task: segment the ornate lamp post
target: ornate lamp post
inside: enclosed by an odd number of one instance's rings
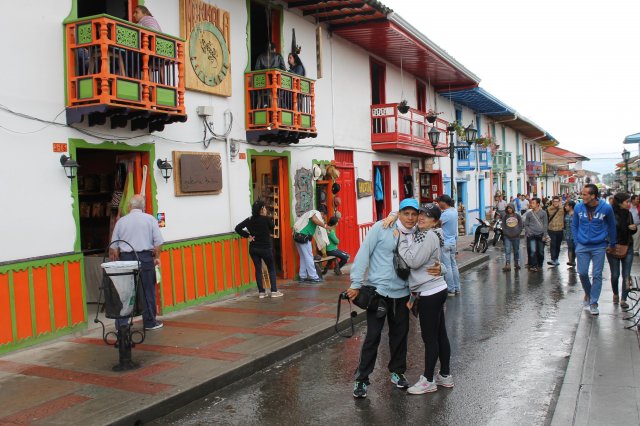
[[[625,148],[622,153],[622,157],[624,161],[625,167],[625,188],[628,193],[629,191],[629,172],[628,165],[630,157],[630,152],[625,149],[627,148]]]
[[[431,144],[435,152],[449,153],[451,172],[451,188],[450,190],[452,199],[454,199],[454,183],[453,179],[454,171],[454,157],[457,150],[469,150],[473,143],[476,141],[477,131],[473,126],[473,122],[465,128],[465,135],[466,143],[459,145],[454,144],[453,136],[455,132],[455,128],[450,124],[447,128],[447,132],[450,137],[449,146],[444,148],[437,148],[439,140],[440,132],[435,126],[429,130],[428,135]]]

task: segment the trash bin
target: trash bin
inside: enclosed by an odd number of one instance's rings
[[[107,318],[114,319],[120,319],[140,315],[140,309],[136,309],[137,305],[138,279],[139,261],[113,261],[100,264],[104,273],[103,282],[103,286],[105,301],[105,314]]]

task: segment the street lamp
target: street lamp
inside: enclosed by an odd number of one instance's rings
[[[626,150],[626,148],[625,147],[622,153],[622,157],[624,161],[625,167],[625,188],[628,193],[629,191],[629,172],[628,165],[630,157],[630,152]]]
[[[452,200],[454,197],[454,183],[453,179],[454,169],[454,157],[457,150],[464,150],[468,151],[473,143],[476,139],[477,131],[473,126],[473,122],[465,128],[465,135],[466,143],[459,145],[454,145],[453,136],[455,132],[455,127],[450,123],[447,128],[447,133],[450,135],[449,146],[442,148],[437,148],[439,140],[440,132],[435,126],[430,129],[428,133],[428,136],[435,153],[439,152],[448,153],[450,158],[451,181],[451,189],[450,189]]]

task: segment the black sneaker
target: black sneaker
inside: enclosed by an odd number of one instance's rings
[[[409,384],[404,374],[400,373],[401,374],[397,373],[393,372],[392,374],[391,372],[391,381],[399,388],[403,389],[407,389],[409,386]]]
[[[367,385],[362,381],[356,381],[354,385],[354,387],[353,394],[354,398],[366,398],[367,394]]]

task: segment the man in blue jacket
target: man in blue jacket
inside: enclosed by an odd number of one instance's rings
[[[388,322],[390,354],[388,367],[391,374],[391,381],[399,388],[408,389],[408,382],[404,375],[406,369],[407,339],[409,327],[409,311],[406,305],[410,295],[408,283],[397,276],[393,264],[393,254],[396,249],[400,232],[411,234],[417,222],[419,206],[415,199],[408,198],[401,201],[397,224],[384,229],[380,220],[368,232],[356,256],[350,272],[351,287],[346,291],[352,301],[365,283],[365,272],[367,284],[374,287],[386,305],[386,314],[380,316],[377,311],[367,311],[367,333],[362,347],[353,394],[354,398],[366,398],[370,375],[374,370],[378,347],[386,318]]]
[[[583,305],[590,310],[592,315],[599,315],[598,302],[602,286],[602,273],[607,247],[611,248],[616,245],[616,227],[613,209],[607,202],[598,198],[598,187],[593,184],[587,184],[583,187],[581,195],[584,202],[575,206],[572,228],[574,240],[576,244],[577,269],[585,294]],[[592,283],[589,277],[589,263],[592,263]]]

